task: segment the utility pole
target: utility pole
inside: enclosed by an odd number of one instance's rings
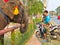
[[[46,0],[43,0],[44,10],[45,10],[47,5],[46,4]]]

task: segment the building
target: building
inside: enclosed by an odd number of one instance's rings
[[[49,14],[53,16],[57,14],[56,13],[55,11],[50,11]]]

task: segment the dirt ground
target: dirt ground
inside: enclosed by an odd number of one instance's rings
[[[27,40],[29,41],[25,44],[28,45],[60,45],[60,41],[56,40],[51,40],[51,42],[41,42],[44,40],[40,38],[39,39],[35,36],[35,32],[32,37],[31,36],[30,40]]]
[[[27,45],[41,45],[41,43],[37,38],[35,35],[35,32],[32,37],[30,39],[26,44]]]

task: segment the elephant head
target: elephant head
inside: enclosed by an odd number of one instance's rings
[[[21,0],[11,0],[7,3],[4,3],[2,7],[1,5],[3,11],[8,17],[10,20],[11,21],[16,23],[20,23],[21,24],[20,28],[20,32],[23,33],[26,31],[28,22],[27,17],[27,15],[25,13],[25,9],[21,2],[19,1]],[[13,12],[14,12],[15,8],[17,8],[19,13],[15,15]]]

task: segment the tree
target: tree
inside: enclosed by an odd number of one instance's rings
[[[59,15],[60,15],[60,6],[56,8],[56,14]]]
[[[40,13],[42,13],[43,7],[43,5],[41,1],[31,0],[29,0],[28,5],[28,9],[29,15],[36,14],[39,12]]]

